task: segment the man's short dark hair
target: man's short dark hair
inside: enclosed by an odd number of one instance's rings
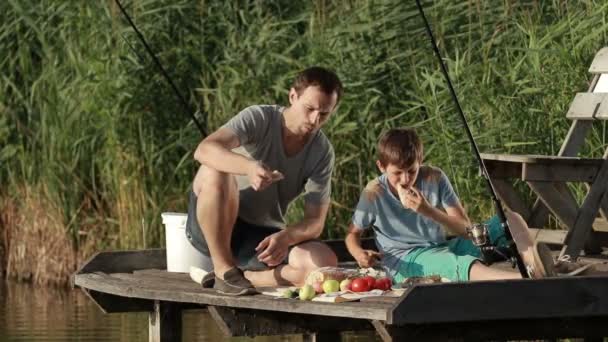
[[[416,162],[422,162],[423,158],[423,146],[421,141],[416,132],[413,128],[393,128],[382,135],[378,143],[378,159],[384,168],[390,164],[400,167],[408,167],[412,165]]]
[[[339,101],[343,92],[343,86],[338,76],[332,71],[323,67],[313,66],[315,67],[310,67],[298,73],[292,85],[299,96],[308,86],[318,86],[325,94],[331,95],[335,92],[337,95],[336,105]]]

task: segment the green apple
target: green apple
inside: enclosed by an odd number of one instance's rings
[[[315,297],[316,293],[314,289],[311,285],[305,284],[307,285],[302,286],[302,287],[299,292],[299,296],[300,300],[310,300]]]
[[[338,292],[340,289],[340,283],[336,280],[332,279],[328,279],[323,282],[323,290],[325,293],[329,293]]]

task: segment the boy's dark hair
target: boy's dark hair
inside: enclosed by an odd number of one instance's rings
[[[409,167],[417,161],[422,163],[423,157],[423,145],[415,130],[411,128],[393,128],[383,134],[380,139],[377,146],[378,152],[378,159],[385,168],[388,164],[392,164],[402,168]]]
[[[315,67],[310,67],[298,73],[298,74],[294,80],[292,86],[299,96],[308,86],[318,86],[326,94],[330,95],[336,92],[337,96],[336,105],[339,101],[343,92],[343,87],[341,82],[337,75],[332,71],[322,67],[314,66]]]

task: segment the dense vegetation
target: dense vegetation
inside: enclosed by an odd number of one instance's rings
[[[0,231],[2,267],[9,275],[41,282],[63,282],[83,258],[100,249],[163,246],[160,212],[186,210],[186,193],[196,167],[191,154],[202,136],[155,67],[113,1],[8,0],[0,2]],[[210,132],[247,105],[259,103],[286,103],[288,87],[295,72],[313,64],[334,68],[346,84],[345,97],[325,130],[336,148],[337,160],[333,183],[333,205],[325,237],[341,237],[362,186],[375,175],[374,148],[378,136],[389,126],[416,126],[425,142],[427,162],[445,169],[474,220],[483,220],[493,214],[492,205],[427,37],[413,0],[285,1],[251,1],[125,0],[125,6],[193,108],[202,108],[200,118]],[[604,1],[520,0],[486,1],[427,0],[423,2],[473,132],[482,151],[556,154],[569,125],[564,114],[575,93],[586,89],[590,77],[586,70],[596,52],[607,43],[608,3]],[[606,134],[602,127],[595,131],[585,153],[590,154],[605,144]],[[291,220],[301,214],[298,204],[289,213]]]

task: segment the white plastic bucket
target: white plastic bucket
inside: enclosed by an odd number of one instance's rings
[[[180,272],[189,273],[191,265],[202,269],[203,255],[193,247],[187,239],[185,231],[187,218],[187,214],[170,212],[161,213],[162,221],[165,227],[166,246],[167,272]]]

